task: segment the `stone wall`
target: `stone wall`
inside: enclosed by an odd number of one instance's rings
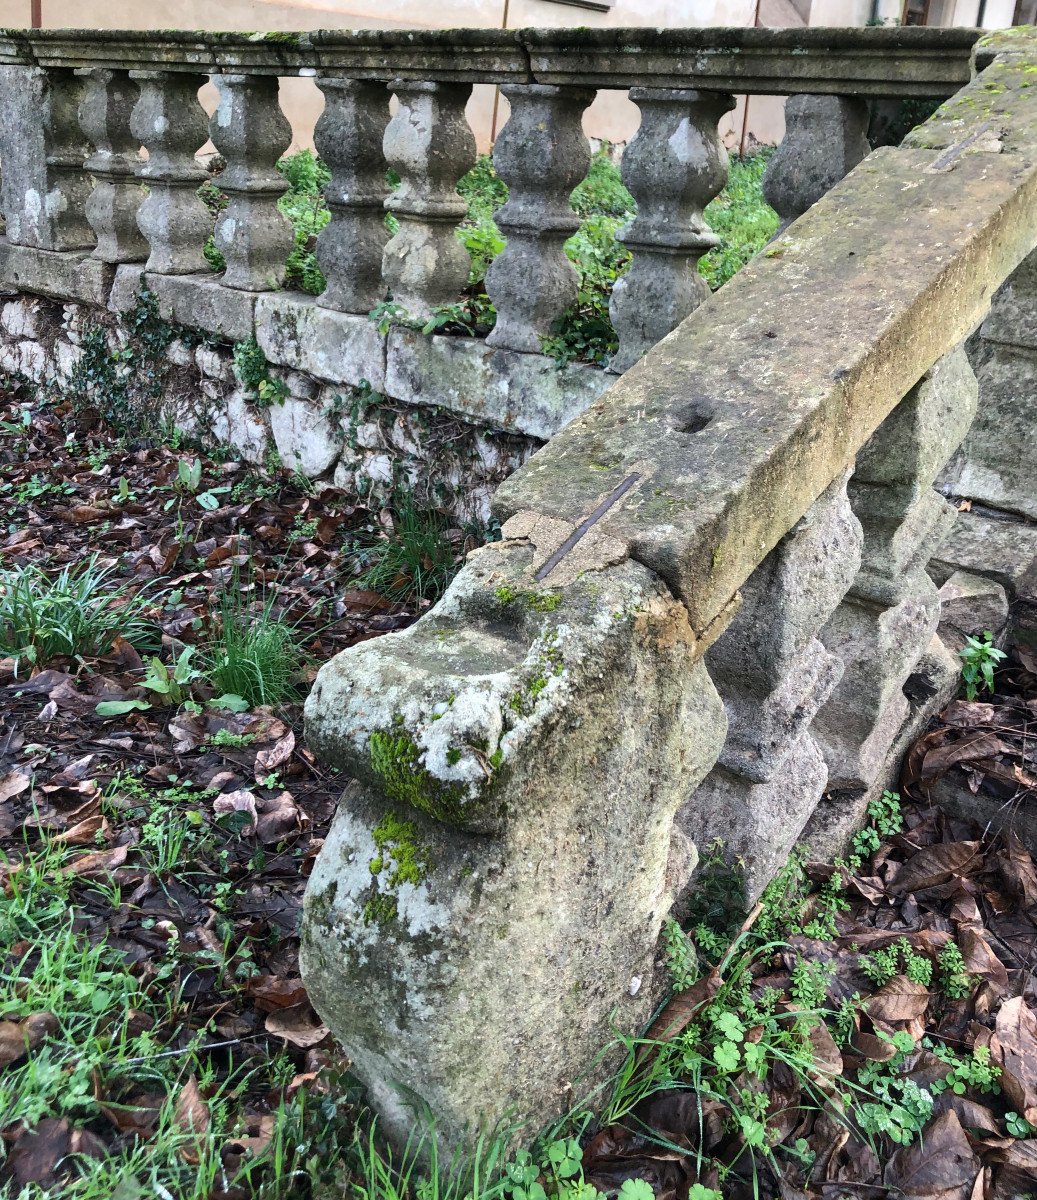
[[[341,360],[321,351],[319,339],[310,328],[304,336],[305,354],[277,330],[262,340],[284,359],[315,366],[322,374],[275,365],[254,341],[230,342],[203,329],[163,319],[154,295],[140,291],[123,296],[119,313],[87,303],[20,294],[0,300],[0,366],[9,387],[24,382],[77,404],[91,404],[144,433],[150,427],[178,428],[213,448],[223,445],[260,468],[277,461],[316,483],[346,489],[361,498],[389,499],[402,486],[413,491],[419,501],[453,514],[458,520],[485,523],[494,488],[541,444],[541,439],[501,429],[462,411],[466,404],[474,411],[483,379],[494,371],[495,354],[466,354],[476,343],[452,345],[453,339],[388,338],[361,330],[377,351],[368,373],[385,389],[386,344],[394,343],[393,370],[401,381],[395,396],[367,381],[359,364],[350,382],[332,382]],[[544,373],[562,398],[567,380],[605,381],[604,373],[587,368],[559,372],[545,359]],[[513,380],[504,376],[497,393],[515,392]],[[440,370],[420,375],[422,356]],[[260,387],[256,388],[255,374],[267,377]]]

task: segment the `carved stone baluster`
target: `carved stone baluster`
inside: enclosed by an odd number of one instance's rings
[[[78,108],[82,82],[71,69],[16,67],[0,67],[0,88],[4,129],[2,199],[7,222],[7,237],[12,243],[57,251],[92,248],[96,240],[84,211],[93,183],[83,166],[90,149],[79,125]]]
[[[388,236],[383,210],[386,187],[382,141],[388,119],[388,104],[384,84],[325,75],[317,79],[325,98],[325,108],[313,131],[316,148],[332,173],[324,192],[332,218],[317,239],[316,256],[328,284],[318,303],[344,312],[367,313],[385,296],[386,289],[382,279],[382,257]]]
[[[514,84],[501,87],[511,106],[511,114],[494,146],[493,158],[498,174],[509,185],[509,199],[495,216],[508,245],[494,261],[486,274],[486,289],[497,310],[497,322],[486,344],[520,351],[540,352],[542,336],[550,334],[557,320],[577,300],[577,274],[563,251],[565,241],[578,229],[579,220],[568,201],[573,188],[584,179],[590,164],[590,146],[581,128],[582,113],[595,95],[591,90],[532,84]]]
[[[633,252],[633,263],[615,285],[610,303],[610,314],[620,345],[608,368],[616,373],[625,371],[674,328],[710,295],[709,287],[696,270],[699,258],[720,243],[704,221],[703,209],[722,189],[728,177],[728,161],[717,128],[720,117],[734,106],[734,98],[726,94],[677,89],[633,88],[629,94],[642,111],[641,126],[624,153],[621,166],[622,179],[638,204],[637,216],[617,235]]]
[[[293,246],[293,235],[289,223],[277,208],[277,201],[289,187],[275,164],[291,144],[291,127],[279,106],[277,77],[226,73],[215,78],[221,99],[208,125],[211,139],[228,164],[218,178],[218,186],[228,197],[227,207],[216,218],[214,241],[226,260],[226,270],[221,282],[230,287],[254,291],[277,290],[284,282],[286,259]]]
[[[144,196],[135,174],[140,164],[139,144],[130,131],[130,115],[139,96],[139,87],[124,71],[96,68],[82,72],[84,80],[79,109],[80,127],[94,145],[94,152],[84,165],[95,177],[95,186],[86,202],[85,213],[98,239],[93,257],[112,263],[143,261],[148,257],[148,243],[137,226],[136,215]]]
[[[812,726],[828,766],[830,790],[858,792],[872,785],[910,709],[903,686],[928,648],[939,622],[940,602],[936,587],[924,570],[952,524],[955,510],[932,489],[934,479],[966,435],[977,406],[976,378],[963,350],[959,349],[942,358],[881,425],[859,455],[849,490],[852,505],[865,530],[863,566],[845,599],[819,636],[828,650],[842,658],[846,668],[839,686]]]
[[[471,89],[469,84],[400,81],[389,85],[398,98],[398,110],[386,128],[383,143],[385,159],[400,174],[401,186],[384,204],[400,220],[399,230],[384,247],[383,272],[394,301],[416,317],[427,318],[433,309],[458,301],[467,282],[470,268],[469,255],[456,236],[456,227],[468,208],[456,190],[456,183],[475,161],[475,140],[464,114]]]
[[[148,150],[148,157],[137,169],[138,177],[149,189],[137,213],[138,226],[151,247],[145,270],[163,274],[182,274],[209,271],[202,248],[212,230],[212,217],[196,190],[209,176],[195,156],[208,137],[207,118],[197,98],[198,89],[206,82],[204,75],[159,71],[132,71],[129,76],[140,85],[140,96],[131,114],[131,133]]]
[[[729,723],[727,740],[717,765],[678,813],[678,827],[701,849],[714,838],[722,838],[726,855],[745,862],[746,901],[754,900],[788,857],[825,787],[828,770],[811,734],[811,722],[838,684],[844,665],[820,643],[816,634],[836,609],[858,572],[863,538],[860,524],[850,508],[845,477],[833,483],[763,562],[742,588],[743,604],[729,627],[706,655],[707,667],[724,701]]]
[[[806,211],[868,155],[870,148],[867,136],[870,116],[866,103],[854,97],[797,95],[789,98],[785,108],[786,133],[782,142],[768,164],[763,181],[763,196],[782,219],[782,229]]]

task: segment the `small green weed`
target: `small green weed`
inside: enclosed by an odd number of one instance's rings
[[[957,945],[952,941],[946,944],[938,955],[938,964],[940,971],[940,988],[950,999],[962,999],[969,995],[976,983],[976,978],[968,973],[965,962]]]
[[[963,661],[962,676],[967,700],[974,701],[980,689],[992,693],[994,690],[994,672],[996,667],[1006,656],[1004,652],[993,645],[991,630],[986,630],[982,639],[972,636],[967,636],[965,646],[958,652]]]

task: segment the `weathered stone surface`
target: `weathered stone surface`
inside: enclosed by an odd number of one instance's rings
[[[208,175],[195,156],[208,137],[207,120],[196,96],[206,77],[191,73],[133,70],[129,75],[141,88],[129,122],[133,136],[148,150],[148,157],[137,166],[138,178],[148,186],[148,192],[137,212],[137,222],[150,247],[146,268],[150,272],[180,276],[209,270],[202,249],[213,228],[212,216],[196,192]]]
[[[190,328],[203,330],[232,342],[247,340],[255,330],[254,319],[257,301],[263,294],[224,287],[218,277],[211,274],[191,275],[155,274],[148,272],[145,277],[146,287],[155,295],[162,318]]]
[[[388,96],[383,84],[321,73],[316,80],[325,97],[325,108],[314,129],[315,146],[332,173],[324,193],[332,218],[317,239],[316,256],[328,284],[318,303],[331,308],[366,315],[387,293],[381,274],[383,250],[388,237],[383,208],[387,188],[382,140],[389,117]]]
[[[547,440],[596,400],[612,383],[614,378],[596,368],[576,363],[561,369],[548,357],[495,349],[478,340],[428,335],[396,327],[389,334],[385,387],[388,393],[409,404],[440,407],[501,428]]]
[[[593,404],[498,491],[493,504],[500,519],[528,510],[576,522],[633,473],[642,478],[601,520],[603,531],[627,543],[633,557],[657,571],[685,602],[696,630],[706,630],[766,554],[851,460],[896,403],[956,340],[966,335],[985,311],[991,294],[1032,249],[1035,232],[1029,214],[1037,203],[1037,162],[1029,149],[1037,135],[1037,94],[1020,64],[998,62],[924,127],[924,144],[876,151],[759,256],[614,385],[606,401]],[[995,146],[982,140],[989,122],[1000,131]]]
[[[341,452],[343,441],[341,428],[332,419],[320,398],[306,399],[291,395],[282,403],[271,406],[269,410],[270,427],[277,450],[286,467],[300,472],[308,478],[316,478],[331,468]]]
[[[291,144],[291,126],[279,107],[277,78],[232,73],[215,77],[221,100],[209,123],[209,135],[227,164],[219,177],[219,188],[227,197],[227,206],[217,215],[213,237],[227,264],[222,281],[226,287],[251,291],[277,290],[284,283],[286,259],[293,245],[293,230],[276,205],[289,185],[275,165]]]
[[[308,372],[322,379],[357,386],[366,381],[374,391],[385,391],[385,337],[368,317],[337,311],[317,305],[311,297],[293,293],[260,296],[255,311],[256,335],[258,343],[270,361],[296,370]]]
[[[353,78],[384,80],[390,68],[408,78],[454,80],[474,76],[493,83],[521,80],[571,86],[622,88],[647,84],[769,95],[808,92],[925,98],[950,95],[969,80],[971,50],[980,40],[983,66],[999,51],[1017,48],[994,33],[968,28],[835,27],[563,28],[408,30],[321,30],[294,34],[291,41],[243,32],[104,30],[5,30],[0,43],[0,59],[11,62],[39,61],[48,65],[160,66],[212,70],[233,69],[271,75],[310,74],[320,67]]]
[[[570,194],[585,176],[590,164],[590,146],[582,128],[582,114],[595,95],[591,91],[531,84],[508,84],[502,89],[511,106],[510,116],[493,147],[493,160],[498,174],[509,187],[508,200],[494,217],[508,245],[489,266],[484,285],[497,310],[496,324],[487,339],[487,345],[539,354],[543,337],[551,333],[566,310],[577,301],[578,287],[576,272],[564,252],[564,243],[579,227],[579,221],[569,202]]]
[[[820,199],[871,151],[867,136],[870,115],[867,105],[860,97],[797,95],[789,98],[785,107],[786,132],[781,145],[768,163],[763,182],[764,197],[783,220],[783,228],[797,218]]]
[[[939,592],[941,607],[939,630],[941,638],[951,650],[956,652],[962,648],[968,635],[980,635],[988,630],[999,643],[1009,619],[1009,605],[1004,586],[984,576],[956,570],[944,583]]]
[[[135,175],[140,164],[139,143],[131,134],[130,121],[133,108],[139,97],[139,87],[126,73],[99,68],[85,72],[79,104],[79,123],[94,148],[84,165],[94,176],[94,186],[85,202],[85,214],[97,239],[94,256],[106,262],[143,262],[148,256],[148,245],[135,220],[145,194]]]
[[[1011,600],[1037,600],[1037,526],[1010,519],[998,519],[975,512],[959,512],[953,528],[943,545],[937,549],[928,569],[938,584],[942,584],[958,570],[984,575],[1004,586]]]
[[[4,128],[3,165],[0,193],[6,224],[6,236],[11,243],[54,251],[67,251],[94,246],[94,235],[85,215],[85,205],[91,191],[91,178],[81,169],[90,150],[79,124],[77,111],[83,82],[69,69],[42,70],[36,67],[1,66],[0,71],[0,115]]]
[[[812,857],[825,862],[848,853],[853,836],[865,822],[868,804],[879,797],[884,790],[898,791],[901,765],[909,748],[925,730],[933,716],[944,708],[957,693],[960,685],[960,660],[953,655],[938,637],[934,637],[905,685],[906,717],[892,738],[885,760],[870,787],[865,790],[839,790],[833,787],[824,794],[803,831],[802,840],[809,845]]]
[[[257,464],[262,462],[266,456],[269,442],[268,428],[247,395],[239,389],[235,389],[221,399],[211,419],[211,432],[218,442],[235,448],[246,461]]]
[[[5,239],[0,239],[0,282],[15,290],[62,299],[73,299],[103,307],[106,303],[116,270],[111,265],[92,258],[89,252],[63,253],[12,244]]]
[[[743,902],[750,907],[781,867],[798,841],[824,790],[828,776],[826,764],[811,736],[805,733],[787,749],[780,765],[765,782],[754,782],[718,764],[678,812],[677,825],[693,845],[704,848],[718,838],[723,844],[723,854],[730,861],[740,861],[744,868]],[[678,913],[695,894],[696,880],[693,875],[677,904]]]
[[[820,634],[826,648],[846,664],[842,680],[811,728],[828,763],[831,788],[867,790],[879,772],[894,737],[908,715],[908,701],[901,690],[938,627],[940,598],[924,568],[954,519],[954,510],[932,490],[932,483],[965,434],[976,408],[976,381],[964,351],[960,347],[940,360],[887,418],[860,452],[848,493],[864,532],[862,568],[847,597]]]
[[[978,416],[959,455],[941,480],[941,490],[1031,518],[1037,515],[1037,502],[1033,495],[1032,481],[1037,473],[1037,457],[1032,430],[1037,404],[1033,398],[1037,392],[1037,253],[1030,255],[996,294],[973,356],[979,378],[982,398]]]
[[[39,301],[28,297],[5,302],[0,310],[0,325],[5,333],[18,338],[38,338],[41,332],[43,304]]]
[[[622,178],[637,203],[637,214],[618,236],[634,254],[632,265],[614,286],[608,311],[619,338],[619,347],[608,368],[617,373],[625,371],[710,296],[710,289],[697,270],[698,258],[720,243],[704,221],[703,208],[722,190],[728,175],[727,155],[718,133],[718,119],[734,105],[734,97],[696,91],[636,88],[629,95],[641,108],[641,126],[622,156]]]
[[[314,750],[363,781],[348,792],[310,880],[304,912],[302,962],[308,992],[370,1088],[390,1133],[404,1136],[412,1117],[391,1082],[401,1079],[435,1110],[443,1137],[456,1143],[464,1126],[490,1125],[510,1108],[541,1121],[564,1105],[567,1083],[591,1063],[612,1020],[626,1031],[639,1027],[653,1007],[652,971],[657,931],[685,872],[667,877],[674,814],[682,798],[711,767],[724,736],[723,708],[697,656],[684,611],[649,572],[631,562],[587,574],[560,592],[538,590],[530,572],[531,550],[522,544],[500,543],[473,554],[441,603],[412,628],[340,654],[321,670],[307,705],[307,739]]]

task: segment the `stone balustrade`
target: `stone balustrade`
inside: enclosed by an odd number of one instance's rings
[[[346,651],[321,669],[307,705],[307,738],[315,751],[353,776],[307,889],[303,966],[312,999],[347,1047],[390,1129],[403,1136],[410,1112],[392,1081],[405,1078],[432,1107],[449,1142],[515,1111],[537,1124],[591,1089],[610,1024],[635,1033],[657,1004],[657,937],[661,921],[694,893],[697,850],[716,836],[743,869],[748,906],[803,836],[828,853],[843,848],[869,802],[895,779],[898,752],[957,687],[958,663],[936,634],[941,600],[927,570],[956,512],[933,487],[967,435],[986,379],[1005,408],[1009,380],[1032,380],[1032,355],[1019,353],[1036,320],[1031,255],[1037,245],[1037,93],[1030,86],[1035,37],[1022,31],[985,47],[984,70],[898,148],[879,150],[855,167],[724,288],[704,301],[494,493],[504,540],[471,554],[443,600],[411,628]],[[986,325],[996,351],[978,377],[962,347],[1007,279]],[[651,97],[668,123],[700,99],[665,88]],[[990,458],[984,425],[973,471]]]
[[[641,126],[623,160],[623,177],[639,208],[621,235],[633,262],[614,290],[610,312],[620,342],[610,372],[625,371],[708,297],[696,261],[718,241],[705,224],[702,210],[725,184],[726,156],[716,130],[733,92],[806,93],[815,107],[791,110],[789,151],[771,171],[783,216],[801,211],[856,162],[857,128],[865,97],[945,97],[967,80],[974,30],[696,30],[316,32],[272,35],[9,30],[0,34],[2,198],[7,238],[0,246],[0,280],[19,290],[127,310],[143,279],[166,319],[238,342],[255,335],[271,364],[315,372],[330,383],[403,388],[400,400],[476,415],[509,432],[542,440],[552,435],[611,382],[601,371],[570,369],[543,398],[541,345],[576,299],[575,275],[562,247],[577,225],[568,197],[590,164],[581,120],[598,87],[627,88],[641,111]],[[464,109],[474,83],[499,84],[511,107],[493,154],[511,195],[496,217],[507,244],[486,275],[497,321],[488,339],[444,345],[397,328],[378,342],[367,315],[387,299],[397,315],[419,324],[459,301],[468,283],[470,259],[454,233],[466,207],[455,187],[476,156]],[[314,141],[332,172],[325,193],[332,216],[315,250],[327,285],[317,300],[281,291],[292,235],[276,204],[286,185],[274,166],[291,139],[277,100],[277,78],[311,76],[326,98]],[[210,138],[224,164],[216,179],[223,206],[215,218],[196,193],[210,177],[197,153]],[[842,156],[820,148],[823,169],[802,174],[805,150],[817,130],[853,145]],[[219,87],[219,107],[207,120],[196,93],[208,77]],[[226,267],[214,274],[202,253],[210,233]],[[388,211],[398,224],[391,237],[383,224]],[[428,382],[423,390],[408,386],[418,373]],[[401,181],[390,191],[387,166]]]

